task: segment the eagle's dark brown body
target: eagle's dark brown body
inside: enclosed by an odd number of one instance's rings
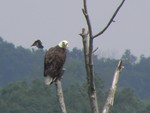
[[[61,48],[58,46],[54,46],[56,47],[51,48],[46,52],[44,62],[44,71],[45,83],[48,85],[53,83],[59,76],[63,68],[64,62],[65,64],[66,56],[66,50],[65,48]]]

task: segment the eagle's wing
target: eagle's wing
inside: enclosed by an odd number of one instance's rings
[[[51,72],[52,69],[52,66],[51,65],[54,60],[54,58],[55,58],[53,54],[54,48],[50,48],[46,53],[45,55],[44,62],[44,70],[45,84],[47,85],[51,84],[53,81],[52,72],[51,74],[52,70]]]
[[[51,65],[55,58],[55,55],[53,54],[54,52],[54,48],[50,48],[46,53],[45,55],[44,62],[44,76],[50,75],[49,74],[50,72],[48,71],[51,71],[51,67],[52,69]]]
[[[55,47],[51,48],[46,52],[44,60],[44,71],[45,83],[48,85],[52,83],[52,82],[56,80],[56,79],[59,75],[60,74],[60,70],[62,69],[64,62],[64,60],[60,60],[62,59],[58,58],[60,56],[57,54],[59,54]]]

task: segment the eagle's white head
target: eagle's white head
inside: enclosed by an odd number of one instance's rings
[[[67,48],[68,46],[68,41],[64,40],[62,41],[57,45],[62,48]]]

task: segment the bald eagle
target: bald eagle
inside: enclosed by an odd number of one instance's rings
[[[66,58],[66,49],[68,45],[68,42],[65,40],[61,41],[57,46],[51,48],[46,52],[44,60],[44,71],[45,83],[46,85],[50,85],[58,79],[63,69],[63,66],[65,62]]]
[[[38,48],[43,49],[44,48],[41,41],[40,40],[36,40],[31,46],[36,46]]]

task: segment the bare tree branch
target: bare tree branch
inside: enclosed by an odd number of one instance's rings
[[[59,79],[57,79],[55,84],[56,86],[56,90],[58,98],[61,111],[61,113],[67,113],[65,104],[64,99],[62,88],[61,81],[62,76],[65,70],[63,68],[61,75],[60,73]]]
[[[88,31],[86,34],[85,29],[86,28],[82,28],[82,33],[78,34],[82,37],[83,49],[84,53],[84,57],[85,61],[84,60],[85,64],[85,68],[87,73],[87,77],[88,87],[90,83],[90,79],[89,75],[90,77],[89,72],[89,58],[88,45]]]
[[[98,105],[97,100],[95,84],[94,78],[94,74],[93,57],[93,53],[97,50],[96,48],[93,52],[93,42],[94,38],[95,38],[100,35],[109,27],[112,22],[114,22],[114,20],[113,20],[121,7],[123,4],[125,0],[122,1],[122,2],[117,9],[108,23],[104,29],[100,32],[94,36],[93,35],[92,30],[92,26],[90,20],[90,19],[87,8],[87,4],[86,0],[83,0],[83,7],[82,11],[85,17],[88,29],[88,33],[85,33],[85,29],[83,27],[82,31],[83,32],[79,34],[82,38],[83,46],[85,61],[85,65],[87,76],[88,92],[88,94],[90,101],[92,112],[93,113],[99,113]]]
[[[89,32],[87,30],[87,34],[85,31],[85,28],[82,28],[82,33],[79,34],[83,39],[88,37]]]
[[[87,23],[89,34],[90,39],[92,36],[92,27],[90,21],[90,19],[88,13],[86,2],[86,0],[83,0],[83,3],[84,9],[82,9],[84,15]]]
[[[122,60],[120,60],[116,69],[116,71],[115,71],[113,80],[112,85],[109,92],[108,97],[104,106],[103,111],[102,113],[108,113],[111,106],[113,106],[115,94],[117,87],[119,76],[120,73],[122,68]]]
[[[120,4],[116,10],[108,23],[104,29],[92,37],[95,38],[104,33],[110,25],[113,21],[114,23],[114,19],[117,14],[122,6],[124,4],[125,0],[122,0],[121,4]]]
[[[83,0],[83,3],[84,9],[82,9],[84,15],[86,20],[89,33],[88,37],[89,36],[88,44],[89,44],[88,46],[86,42],[86,45],[83,41],[83,44],[84,48],[88,49],[88,51],[85,51],[88,52],[89,53],[86,53],[88,55],[85,55],[86,62],[85,63],[86,67],[88,86],[88,93],[90,101],[92,112],[93,113],[99,113],[98,105],[97,100],[95,85],[94,79],[94,75],[93,60],[93,42],[92,27],[90,21],[90,19],[88,13],[87,7],[86,0]],[[84,50],[84,54],[85,52]]]
[[[98,46],[97,48],[93,50],[93,54],[94,53],[98,50]]]

